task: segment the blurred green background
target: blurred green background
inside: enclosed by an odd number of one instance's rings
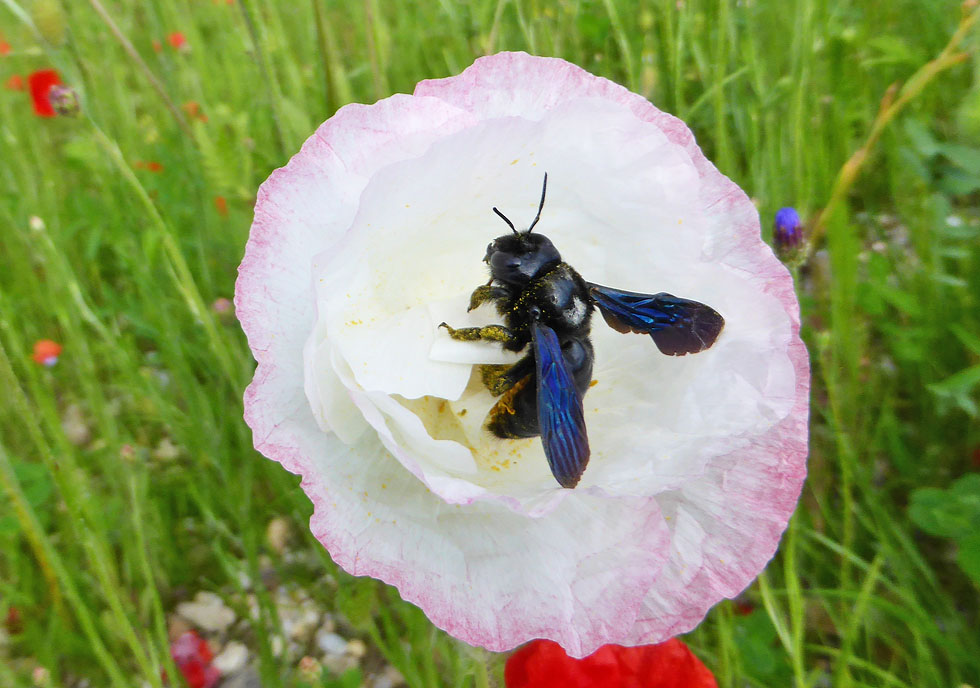
[[[175,608],[203,592],[218,594],[197,603],[232,620],[205,635],[216,652],[241,647],[248,665],[221,685],[311,686],[483,686],[499,684],[502,659],[451,640],[390,588],[339,572],[305,526],[312,511],[295,478],[256,453],[242,418],[242,391],[252,375],[253,361],[228,303],[247,236],[256,188],[339,106],[411,91],[418,79],[455,75],[480,55],[506,49],[559,56],[627,86],[689,123],[709,158],[756,200],[768,238],[775,209],[792,204],[811,221],[828,203],[842,166],[868,139],[888,87],[912,80],[905,106],[873,142],[861,171],[823,217],[821,241],[796,273],[813,373],[810,473],[797,514],[767,573],[735,602],[722,602],[686,640],[725,686],[980,686],[980,394],[980,60],[976,27],[961,34],[949,70],[920,69],[941,52],[975,3],[943,0],[441,0],[437,2],[218,0],[0,0],[0,686],[162,686],[164,670],[177,684],[168,638],[183,629]],[[80,95],[82,116],[38,118],[22,85],[30,73],[50,67]],[[32,361],[32,346],[40,339],[56,340],[64,349],[52,368]]]

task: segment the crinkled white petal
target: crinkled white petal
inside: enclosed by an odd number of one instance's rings
[[[795,377],[785,349],[791,335],[791,322],[780,302],[722,263],[702,258],[711,228],[697,202],[701,181],[688,153],[620,103],[582,97],[557,106],[536,120],[513,117],[491,120],[443,137],[422,154],[380,170],[363,191],[358,212],[341,244],[314,259],[314,282],[318,304],[317,356],[307,356],[308,372],[326,392],[323,399],[311,398],[329,428],[345,427],[345,419],[330,420],[337,385],[318,356],[333,355],[345,360],[362,404],[375,404],[404,465],[447,501],[502,497],[507,504],[535,513],[559,500],[539,442],[503,442],[484,431],[481,424],[494,400],[484,389],[471,387],[471,364],[515,360],[492,343],[454,341],[437,325],[444,320],[457,327],[501,321],[490,307],[466,314],[469,291],[487,279],[486,267],[479,259],[485,245],[508,228],[488,209],[496,204],[518,223],[535,215],[540,179],[547,170],[551,180],[545,211],[536,230],[551,237],[567,260],[589,280],[635,291],[665,291],[709,303],[729,321],[716,346],[696,356],[665,357],[647,337],[616,333],[597,317],[593,336],[596,347],[595,384],[585,399],[593,457],[579,489],[600,488],[604,494],[650,495],[682,484],[741,438],[761,433],[789,413],[795,394]],[[427,397],[457,402],[468,388],[467,402],[440,409],[424,402],[406,407],[391,399],[419,400]]]
[[[503,54],[482,59],[458,77],[419,84],[415,95],[344,108],[320,128],[288,165],[263,185],[236,292],[236,308],[260,367],[246,394],[246,416],[259,450],[303,477],[303,487],[315,504],[312,530],[346,571],[382,578],[423,609],[436,624],[469,642],[502,651],[536,636],[557,639],[572,656],[588,654],[604,643],[652,643],[691,629],[717,600],[739,593],[771,556],[796,501],[805,471],[808,372],[790,276],[760,240],[757,214],[748,198],[704,158],[686,127],[633,93],[560,60]],[[593,457],[577,490],[560,490],[549,472],[539,439],[501,441],[481,427],[493,400],[473,373],[473,364],[514,360],[489,344],[454,342],[437,325],[444,320],[455,327],[500,321],[490,306],[465,314],[470,291],[487,279],[483,247],[508,230],[490,210],[495,204],[520,226],[534,217],[543,172],[549,172],[549,195],[538,230],[552,238],[566,260],[591,281],[636,291],[664,291],[710,304],[726,317],[726,328],[711,350],[681,358],[661,356],[648,337],[615,333],[594,316],[595,383],[584,400]]]

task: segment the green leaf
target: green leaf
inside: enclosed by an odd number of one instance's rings
[[[734,636],[743,665],[759,678],[771,678],[780,671],[788,668],[784,657],[777,649],[777,636],[776,631],[768,615],[761,610],[756,610],[747,616],[737,618]]]
[[[868,40],[867,45],[878,52],[877,56],[862,61],[863,65],[867,66],[875,64],[917,64],[919,59],[910,49],[906,41],[896,36],[884,35]]]
[[[957,562],[960,566],[975,582],[980,583],[980,531],[958,541],[958,549]]]
[[[972,352],[980,357],[980,337],[968,330],[959,323],[955,323],[950,326],[950,329],[960,342]]]
[[[957,167],[958,167],[972,176],[980,175],[980,148],[956,144],[939,144],[938,151]]]
[[[972,398],[974,389],[980,382],[980,364],[958,372],[940,382],[928,385],[928,389],[933,393],[942,398],[954,401],[962,410],[972,417],[976,417],[978,413],[976,401]]]
[[[358,579],[340,587],[337,593],[337,606],[354,628],[364,631],[371,625],[373,609],[377,599],[376,587],[372,579]]]
[[[912,521],[923,530],[933,535],[955,538],[965,538],[980,533],[980,474],[971,473],[961,478],[949,489],[927,488],[918,489],[912,493],[909,514]]]
[[[940,382],[929,386],[936,388],[944,393],[961,388],[971,388],[980,382],[980,364],[960,371]]]
[[[918,120],[909,118],[905,124],[905,132],[908,139],[914,148],[922,157],[931,158],[939,152],[939,146],[928,127]]]
[[[26,498],[31,507],[38,510],[47,503],[54,491],[54,486],[46,468],[42,464],[24,462],[14,465],[14,472],[23,489]]]

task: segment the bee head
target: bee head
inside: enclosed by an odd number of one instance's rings
[[[526,283],[544,269],[561,261],[560,255],[551,241],[544,235],[527,232],[501,236],[488,245],[484,260],[489,264],[493,278],[505,283],[520,285]]]
[[[493,278],[502,282],[513,284],[524,284],[545,268],[561,261],[560,255],[550,240],[542,234],[532,234],[532,230],[540,218],[545,199],[547,184],[547,174],[545,172],[541,198],[537,214],[530,226],[523,232],[517,231],[513,223],[494,206],[493,211],[511,227],[512,234],[501,236],[488,245],[484,261],[489,264]]]

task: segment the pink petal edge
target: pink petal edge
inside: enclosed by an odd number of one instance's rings
[[[287,413],[271,418],[263,408],[262,394],[281,367],[268,351],[277,328],[267,320],[266,288],[262,279],[268,265],[276,262],[275,246],[282,240],[271,222],[259,222],[260,211],[274,186],[290,183],[290,174],[317,154],[310,151],[314,138],[329,146],[331,133],[349,125],[366,137],[384,134],[363,123],[380,104],[342,109],[312,138],[285,168],[275,171],[260,191],[256,206],[256,218],[236,288],[236,306],[259,367],[245,395],[246,420],[253,429],[256,449],[304,478],[303,487],[315,505],[311,526],[340,566],[354,575],[371,575],[397,587],[403,598],[422,607],[436,625],[464,640],[496,651],[507,650],[535,636],[559,640],[573,656],[585,656],[609,641],[628,645],[654,642],[692,629],[721,597],[734,596],[749,584],[772,556],[796,504],[806,471],[809,368],[807,351],[799,337],[799,310],[789,273],[761,240],[757,213],[745,193],[723,175],[700,152],[689,129],[681,121],[656,109],[646,100],[620,86],[558,59],[533,57],[520,53],[505,53],[480,59],[458,77],[419,83],[415,95],[439,98],[448,104],[484,116],[506,115],[507,91],[519,91],[543,108],[565,99],[586,96],[606,97],[629,106],[639,118],[657,124],[670,139],[687,150],[705,182],[702,194],[705,206],[734,218],[734,241],[725,261],[741,269],[751,269],[760,288],[778,298],[792,319],[792,339],[789,353],[797,376],[794,412],[750,448],[775,460],[764,471],[770,479],[749,484],[744,494],[755,508],[767,505],[768,527],[734,565],[707,559],[689,587],[704,586],[714,594],[687,600],[688,606],[670,615],[638,619],[636,626],[617,633],[601,628],[576,630],[556,627],[549,633],[539,629],[512,627],[504,634],[474,626],[453,607],[444,605],[445,595],[425,571],[395,566],[367,558],[348,532],[338,532],[330,516],[337,516],[309,481],[317,474],[308,453],[320,442],[304,435],[316,424],[308,410],[293,408],[292,413],[310,417],[302,425]],[[479,96],[489,83],[498,88],[490,113],[480,111]],[[740,483],[737,463],[720,468],[723,481]],[[774,483],[780,496],[773,504]],[[644,600],[636,600],[636,613]]]

